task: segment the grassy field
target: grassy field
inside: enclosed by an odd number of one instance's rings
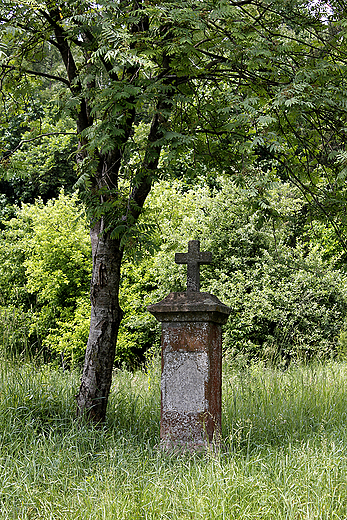
[[[0,367],[0,519],[130,519],[347,519],[347,364],[333,362],[325,365],[292,367],[285,372],[267,369],[259,363],[243,371],[229,366],[224,366],[223,413],[223,446],[219,453],[199,455],[167,456],[155,448],[159,440],[159,369],[155,364],[147,374],[116,371],[109,408],[107,425],[99,430],[76,423],[74,396],[78,387],[79,375],[45,367],[38,368],[30,364],[14,365],[4,361]]]

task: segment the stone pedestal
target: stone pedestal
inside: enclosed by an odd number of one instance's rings
[[[161,424],[160,432],[162,446],[167,449],[178,447],[193,449],[198,449],[207,446],[214,438],[218,438],[221,430],[221,392],[222,364],[222,342],[221,325],[227,322],[230,309],[209,293],[189,292],[171,293],[163,300],[157,304],[149,306],[148,310],[162,323],[162,335]]]

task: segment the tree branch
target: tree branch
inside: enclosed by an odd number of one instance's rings
[[[21,140],[17,146],[6,155],[2,158],[2,160],[6,160],[10,157],[26,143],[34,141],[43,137],[47,137],[57,135],[73,135],[77,136],[77,132],[49,132],[51,133],[47,133],[41,134],[33,138],[29,139],[25,139]]]
[[[34,71],[18,67],[8,65],[0,64],[1,68],[11,70],[13,70],[31,75],[42,77],[53,80],[62,82],[63,83],[68,86],[70,86],[70,84],[68,80],[59,76],[57,76],[41,72]]]

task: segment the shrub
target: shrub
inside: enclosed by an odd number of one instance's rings
[[[82,343],[86,344],[85,326],[85,315],[91,312],[88,300],[89,284],[91,272],[91,250],[87,223],[83,208],[76,195],[65,195],[62,191],[57,199],[53,199],[46,204],[39,200],[32,204],[23,205],[18,211],[16,217],[5,223],[1,236],[0,251],[0,285],[3,306],[12,309],[14,305],[25,318],[27,337],[26,349],[36,352],[38,342],[46,349],[46,355],[53,355],[57,352],[65,352],[69,360],[81,360]],[[73,334],[68,335],[68,330],[74,330]]]
[[[230,180],[220,178],[218,187],[212,191],[203,185],[186,191],[178,181],[172,184],[164,183],[152,192],[150,204],[152,218],[157,224],[163,243],[147,267],[146,276],[152,280],[151,294],[149,298],[153,302],[158,301],[171,291],[186,290],[186,267],[174,264],[174,252],[187,250],[187,241],[193,239],[200,239],[202,248],[213,252],[213,264],[201,268],[201,290],[213,293],[232,308],[232,312],[224,331],[224,349],[231,356],[243,355],[247,358],[262,358],[287,362],[294,358],[330,357],[337,354],[340,333],[347,311],[346,289],[347,277],[341,269],[336,269],[317,240],[311,244],[303,220],[303,202],[293,189],[283,184],[273,189],[274,213],[266,218],[261,210],[252,210],[247,195]],[[136,286],[145,289],[142,275],[137,275]],[[144,337],[149,333],[145,330],[137,332]]]

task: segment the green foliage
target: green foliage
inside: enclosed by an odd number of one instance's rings
[[[90,305],[89,294],[84,297],[77,298],[75,304],[76,308],[73,312],[69,309],[62,311],[59,317],[56,321],[55,328],[50,327],[48,335],[43,340],[43,346],[52,352],[56,351],[61,354],[62,365],[75,366],[80,366],[83,362],[89,333],[90,321]]]
[[[37,137],[42,130],[71,130],[73,119],[79,132],[79,170],[85,183],[89,215],[101,221],[110,237],[129,249],[145,248],[143,260],[135,267],[128,259],[123,271],[123,292],[121,300],[128,316],[121,330],[117,357],[128,362],[141,354],[155,338],[156,329],[145,313],[146,303],[185,287],[184,268],[173,265],[173,252],[185,249],[188,239],[201,238],[202,246],[214,252],[214,265],[203,270],[202,286],[218,295],[234,309],[224,339],[228,349],[251,356],[271,353],[272,358],[334,354],[345,313],[345,275],[340,271],[346,249],[346,155],[345,148],[346,92],[346,39],[345,8],[292,1],[227,3],[203,0],[196,9],[195,2],[98,3],[97,9],[86,2],[22,4],[8,0],[1,8],[2,30],[0,38],[1,93],[6,109],[0,115],[2,149],[6,159],[21,138]],[[87,286],[84,277],[70,274],[83,259],[55,263],[48,253],[50,239],[43,234],[44,248],[33,238],[31,242],[35,257],[21,247],[21,228],[10,231],[16,237],[10,249],[16,264],[14,272],[6,271],[1,283],[8,302],[17,278],[26,282],[14,297],[33,301],[41,308],[35,326],[41,331],[51,329],[49,338],[55,338],[55,323],[66,323],[65,338],[74,327],[85,331],[85,316],[77,311],[75,298],[86,298],[79,288]],[[49,194],[56,174],[65,169],[59,183],[73,172],[65,155],[74,149],[74,139],[63,137],[41,139],[34,154],[25,145],[5,163],[6,173],[14,179],[19,171],[28,170],[36,188],[18,191]],[[153,182],[170,176],[186,179],[173,187],[159,188],[151,199],[152,206],[135,225],[143,202]],[[216,179],[215,171],[233,176],[239,187]],[[285,184],[289,180],[305,195],[305,203]],[[309,217],[317,240],[307,226]],[[47,107],[50,96],[56,108]],[[50,146],[55,156],[46,157]],[[155,246],[161,249],[150,259]],[[55,125],[51,113],[60,121]],[[59,160],[59,148],[65,149]]]
[[[282,249],[280,258],[273,259],[267,255],[251,269],[246,271],[238,269],[231,275],[220,292],[224,293],[224,298],[232,309],[232,315],[226,327],[225,346],[232,355],[245,354],[250,357],[262,357],[268,360],[287,364],[294,359],[308,360],[317,357],[328,358],[336,355],[338,347],[338,336],[347,311],[346,276],[321,265],[321,257],[315,250],[306,256],[298,247],[290,254]]]
[[[328,357],[343,353],[343,325],[346,315],[346,275],[335,266],[340,256],[331,255],[331,243],[324,238],[330,235],[321,223],[314,222],[309,226],[302,222],[303,201],[289,185],[279,183],[272,189],[271,210],[252,209],[249,200],[252,191],[239,188],[229,179],[218,177],[213,188],[197,184],[192,188],[179,181],[162,183],[153,191],[143,217],[154,231],[150,240],[156,251],[142,242],[142,255],[135,260],[129,254],[122,270],[120,302],[125,314],[119,333],[115,364],[132,367],[144,362],[146,351],[156,350],[159,340],[159,325],[146,309],[149,304],[157,302],[172,291],[186,290],[185,267],[174,264],[174,252],[186,250],[188,239],[200,238],[203,248],[213,252],[213,265],[201,268],[202,290],[212,292],[233,309],[224,331],[224,350],[231,357],[260,358],[287,364],[292,359],[310,359],[314,357]],[[61,194],[58,199],[44,204],[39,201],[34,205],[24,205],[15,218],[7,222],[2,235],[0,283],[3,309],[3,336],[14,351],[32,350],[63,354],[65,364],[81,364],[89,331],[90,308],[88,287],[91,265],[89,240],[85,218],[76,198]],[[22,325],[17,331],[11,315],[23,315]],[[319,246],[319,232],[324,246]],[[311,240],[313,230],[316,237],[315,242]]]
[[[56,106],[58,93],[52,84],[43,82],[31,76],[27,78],[22,78],[18,75],[15,81],[15,85],[5,82],[1,91],[3,107],[0,117],[1,124],[0,133],[0,187],[8,203],[15,204],[32,202],[40,196],[45,202],[52,197],[57,197],[62,186],[70,192],[77,179],[75,157],[77,145],[77,136],[75,132],[75,122],[70,118],[60,114]],[[49,55],[53,66],[57,57],[55,51],[51,49]]]
[[[2,268],[0,272],[0,286],[2,290],[2,306],[17,306],[25,317],[24,321],[29,329],[27,338],[29,350],[36,351],[42,347],[49,353],[64,352],[68,362],[81,362],[88,335],[87,315],[90,319],[90,304],[88,298],[88,292],[91,267],[91,255],[87,224],[83,208],[75,195],[67,196],[62,191],[57,199],[49,201],[46,205],[40,200],[31,205],[25,205],[17,212],[17,216],[4,224],[5,229],[2,231],[0,253]],[[70,333],[75,329],[75,334]]]
[[[213,252],[213,264],[201,268],[201,290],[215,294],[233,310],[224,331],[224,348],[228,355],[248,358],[261,357],[276,363],[288,363],[293,359],[305,359],[335,356],[339,348],[339,336],[347,311],[347,280],[344,271],[336,268],[336,257],[332,258],[322,236],[322,246],[309,242],[311,226],[301,220],[304,203],[297,192],[287,184],[279,183],[272,190],[270,208],[251,210],[250,191],[236,187],[233,181],[218,177],[218,187],[211,189],[197,185],[192,189],[177,181],[173,184],[163,183],[152,192],[144,218],[155,223],[163,244],[150,260],[147,256],[134,271],[125,270],[134,292],[131,298],[136,303],[136,294],[141,294],[137,312],[142,314],[149,303],[158,301],[172,291],[186,290],[186,267],[174,264],[174,252],[186,250],[188,239],[200,239],[202,248]],[[137,342],[146,345],[150,327],[142,331],[140,326],[137,330]],[[321,228],[321,223],[315,223],[316,234]]]
[[[124,363],[128,366],[133,367],[139,364],[143,364],[148,356],[148,351],[158,345],[160,337],[160,328],[158,323],[154,318],[147,310],[147,306],[155,302],[153,292],[157,290],[158,282],[155,276],[155,272],[152,259],[147,255],[140,262],[136,263],[129,260],[124,263],[122,271],[122,282],[120,294],[120,304],[125,314],[120,327],[117,343],[116,357],[115,360],[118,366]]]
[[[23,205],[21,211],[21,218],[28,219],[31,223],[33,234],[26,244],[28,256],[24,263],[26,270],[28,293],[36,293],[39,304],[48,302],[52,305],[58,306],[69,305],[71,301],[75,301],[88,285],[91,267],[90,242],[88,234],[88,229],[83,209],[78,203],[77,194],[70,197],[61,192],[58,199],[49,201],[46,205],[39,201],[32,205]]]
[[[6,160],[6,155],[0,166],[0,174],[3,178],[2,182],[2,189],[6,195],[8,201],[12,203],[28,202],[33,203],[39,196],[45,202],[54,197],[58,197],[61,187],[70,192],[77,179],[75,159],[76,143],[77,139],[72,128],[71,120],[64,118],[57,123],[48,120],[40,121],[39,125],[32,123],[30,129],[21,135],[23,145]],[[39,137],[41,133],[44,137]]]

